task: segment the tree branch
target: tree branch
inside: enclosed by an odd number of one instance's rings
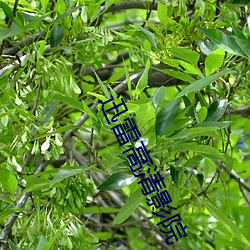
[[[44,37],[45,33],[46,32],[40,32],[38,33],[37,33],[32,36],[28,36],[24,39],[13,44],[13,47],[7,48],[3,50],[3,55],[15,55],[18,51],[22,49],[26,46],[30,45],[35,41],[39,40],[39,39]]]
[[[237,173],[233,170],[230,171],[223,163],[219,164],[218,164],[220,168],[221,168],[227,172],[230,176],[232,178],[236,180],[239,184],[240,185],[246,190],[249,192],[250,192],[250,187]]]

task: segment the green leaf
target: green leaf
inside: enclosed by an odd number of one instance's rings
[[[250,57],[250,50],[249,52],[250,48],[250,43],[244,36],[244,39],[243,39],[239,37],[235,37],[236,40],[238,44],[245,54],[249,57]]]
[[[149,41],[153,48],[156,48],[157,46],[155,39],[155,35],[151,32],[150,31],[139,26],[140,29],[139,32],[137,30],[136,34],[140,33],[140,37],[141,36],[143,40],[145,40]]]
[[[134,175],[126,173],[120,172],[121,173],[117,173],[113,174],[106,179],[98,188],[100,190],[117,190],[129,185],[132,183],[136,180],[136,177]]]
[[[182,72],[171,69],[163,69],[155,68],[156,70],[166,74],[173,77],[181,80],[184,81],[191,83],[191,82],[195,81],[195,79],[187,74]]]
[[[0,30],[0,41],[2,41],[7,38],[14,36],[16,36],[23,32],[24,30],[19,28],[19,27],[15,25],[10,28]]]
[[[193,175],[195,176],[199,183],[201,187],[202,187],[204,179],[204,177],[202,173],[193,168],[186,167],[185,169]]]
[[[199,136],[206,135],[207,132],[214,131],[220,128],[217,127],[194,127],[186,129],[170,137],[170,139],[188,139],[193,138]]]
[[[55,100],[52,100],[51,103],[47,104],[44,105],[44,108],[42,114],[42,124],[46,124],[50,119],[53,115],[56,109],[58,108],[59,102]]]
[[[12,21],[14,21],[14,17],[13,13],[11,9],[7,4],[2,1],[0,1],[0,8],[2,8],[6,16]]]
[[[205,72],[207,76],[210,75],[220,69],[220,68],[223,64],[224,61],[225,51],[221,49],[218,49],[209,54],[205,61]]]
[[[242,40],[246,40],[246,42],[248,42],[247,38],[245,36],[242,32],[236,25],[237,24],[232,23],[232,35],[235,37],[241,38]]]
[[[85,111],[81,102],[75,99],[71,98],[67,96],[65,96],[57,92],[54,92],[53,95],[54,98],[62,102],[67,104],[72,107],[77,109],[83,112],[85,112]]]
[[[8,241],[10,249],[11,250],[23,250],[20,248],[16,245],[10,240]]]
[[[159,88],[158,88],[154,95],[153,95],[151,99],[153,106],[156,112],[158,108],[164,99],[166,92],[166,87],[162,86]]]
[[[45,245],[42,250],[47,250],[51,249],[51,248],[53,244],[53,243],[65,229],[68,225],[69,223],[70,222],[66,222],[68,223],[64,222],[65,224],[58,230],[57,230],[53,236]]]
[[[16,177],[12,172],[7,169],[3,168],[0,168],[0,182],[4,188],[5,189],[12,194],[14,194],[16,191],[18,187],[18,181]]]
[[[216,101],[209,106],[208,111],[207,118],[206,116],[205,122],[210,121],[219,121],[220,119],[224,114],[226,110],[228,104],[228,100],[226,99],[221,99],[223,100]]]
[[[200,55],[198,52],[188,49],[179,47],[172,47],[167,49],[176,57],[184,60],[191,63],[192,65],[196,66],[198,62]]]
[[[204,106],[202,106],[198,112],[198,117],[200,122],[203,122],[205,119],[207,115],[208,109]]]
[[[37,250],[43,250],[43,248],[46,244],[48,242],[45,236],[43,235],[41,235],[37,246],[36,249]]]
[[[55,47],[60,43],[63,38],[64,32],[64,27],[60,24],[59,24],[55,26],[54,27],[51,32],[50,41],[50,43],[51,47]]]
[[[193,66],[193,65],[187,62],[180,60],[179,61],[179,65],[183,67],[184,68],[184,72],[187,73],[197,75],[201,77],[203,77],[203,75],[197,66]]]
[[[207,209],[210,214],[223,224],[226,229],[230,232],[247,247],[250,248],[250,243],[240,231],[237,226],[233,223],[233,221],[228,218],[224,213],[224,212],[220,210],[211,204],[204,201],[200,199],[203,203]]]
[[[43,8],[46,9],[49,2],[49,0],[42,0],[40,1]]]
[[[29,177],[26,177],[26,187],[24,191],[25,192],[38,191],[43,190],[49,188],[51,184],[51,180],[46,179],[41,177],[33,176]]]
[[[161,23],[166,24],[167,24],[168,16],[167,17],[167,12],[168,12],[166,4],[162,2],[159,2],[158,4],[157,11],[158,17]]]
[[[45,18],[50,16],[52,12],[50,11],[48,12],[47,12],[43,15],[42,16],[38,15],[40,16],[35,16],[35,19],[32,15],[32,17],[29,15],[28,16],[32,18],[30,19],[33,20],[25,26],[24,29],[26,31],[32,29],[37,29],[37,28]],[[26,12],[26,17],[27,15],[27,14]]]
[[[69,176],[73,176],[86,171],[86,168],[81,167],[77,166],[75,167],[71,166],[67,166],[67,165],[65,166],[59,170],[55,177],[54,178],[51,183],[51,186],[55,184],[56,183],[60,182],[66,178],[71,177]]]
[[[194,166],[198,166],[200,163],[204,158],[203,156],[199,155],[195,155],[195,156],[191,158],[186,162],[185,162],[184,166],[185,168],[187,167],[191,167],[193,168]]]
[[[212,83],[217,80],[224,75],[232,71],[228,70],[224,70],[220,72],[219,72],[201,79],[194,82],[189,85],[177,95],[177,98],[187,94],[193,92],[197,91]]]
[[[202,32],[213,42],[220,48],[232,54],[238,55],[242,57],[246,57],[246,55],[241,48],[237,42],[236,38],[232,36],[229,36],[225,34],[221,31],[216,29],[208,29],[200,28],[201,32]]]
[[[136,99],[142,91],[147,87],[148,83],[148,73],[150,66],[150,60],[148,60],[145,68],[144,71],[141,76],[137,84],[134,95],[135,97]]]
[[[228,126],[233,123],[230,121],[216,122],[218,121],[203,121],[205,122],[195,124],[193,127],[217,127],[217,129],[220,129],[228,127]]]
[[[167,132],[167,131],[171,126],[174,122],[178,113],[179,108],[179,104],[178,99],[174,99],[171,103],[169,103],[166,107],[162,109],[156,117],[155,127],[156,135],[157,136],[161,136]]]
[[[120,224],[124,222],[134,211],[142,201],[144,197],[142,193],[141,188],[139,188],[129,197],[127,201],[121,209],[117,215],[114,219],[112,223],[113,224]]]
[[[55,21],[52,23],[58,23],[58,22],[66,17],[71,14],[75,12],[81,8],[83,7],[82,3],[81,5],[79,5],[75,7],[73,7],[73,8],[66,11],[57,17]]]
[[[171,153],[178,152],[185,150],[196,152],[215,161],[223,161],[230,169],[232,165],[232,162],[230,162],[230,159],[232,159],[225,154],[219,152],[216,148],[205,145],[197,145],[196,143],[192,142],[193,143],[189,143],[177,144],[172,147],[170,151]]]
[[[100,78],[96,73],[94,70],[93,70],[98,82],[100,85],[104,93],[108,100],[109,99],[110,99],[111,96],[109,91],[108,90],[105,85]]]
[[[15,213],[22,212],[24,211],[23,207],[21,210],[20,208],[18,209],[9,208],[7,207],[8,208],[4,211],[0,212],[0,222],[3,223],[4,223],[6,219],[8,219],[9,216]]]
[[[105,207],[97,206],[99,207],[95,206],[90,206],[92,207],[82,207],[82,209],[80,209],[81,214],[95,214],[112,213],[116,213],[120,211],[120,209],[119,208]]]

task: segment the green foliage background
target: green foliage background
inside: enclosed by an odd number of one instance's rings
[[[250,145],[249,66],[250,49],[248,1],[181,0],[161,1],[99,1],[67,0],[49,1],[11,0],[0,3],[0,133],[0,249],[34,249],[38,250],[59,249],[218,249],[250,249],[250,223],[249,218],[250,190],[249,149]],[[187,237],[181,238],[170,247],[165,244],[166,235],[160,233],[158,223],[140,190],[135,177],[129,169],[129,164],[122,152],[133,144],[120,147],[98,104],[99,100],[105,101],[121,92],[129,111],[119,117],[119,122],[129,115],[135,119],[137,126],[154,162],[158,166],[173,201],[170,205],[176,207],[187,230]]]

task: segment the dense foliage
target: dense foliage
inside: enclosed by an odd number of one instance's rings
[[[58,249],[211,249],[250,249],[250,226],[249,215],[250,195],[249,176],[250,118],[249,95],[250,20],[248,1],[182,0],[157,1],[77,0],[40,1],[30,0],[0,1],[0,109],[0,190],[0,249],[35,249],[39,250]],[[136,178],[129,168],[129,162],[122,152],[132,146],[137,146],[132,142],[120,147],[97,101],[107,101],[111,96],[116,97],[118,93],[122,95],[129,111],[119,116],[118,122],[122,122],[125,117],[133,117],[154,163],[163,177],[172,201],[170,205],[176,207],[188,234],[169,246],[165,243],[166,234],[161,233],[157,224],[161,219],[153,216]],[[145,163],[144,172],[151,166]]]

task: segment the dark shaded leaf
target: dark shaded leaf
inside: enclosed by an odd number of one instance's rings
[[[64,29],[62,25],[60,24],[59,24],[55,26],[54,27],[51,32],[50,41],[50,43],[51,47],[56,47],[61,41],[63,37],[64,33]]]
[[[172,180],[176,185],[177,187],[178,185],[179,174],[181,170],[180,168],[175,168],[177,167],[170,166],[170,173]]]
[[[113,174],[106,179],[98,188],[100,190],[117,190],[129,185],[135,181],[136,179],[136,177],[134,175],[122,172],[118,173]]]
[[[178,113],[179,108],[179,104],[178,99],[175,99],[159,112],[159,113],[156,117],[155,127],[156,135],[157,136],[161,136],[167,132],[167,131],[171,126],[174,122]]]
[[[249,4],[250,1],[248,0],[233,0],[232,3],[233,4],[244,4],[245,5]]]
[[[14,18],[13,13],[11,9],[7,4],[2,1],[0,1],[0,8],[2,8],[6,16],[12,21],[14,20]]]
[[[210,121],[214,121],[217,122],[222,117],[226,110],[228,104],[228,100],[227,99],[223,99],[218,101],[217,101],[211,104],[208,109],[208,113],[206,118],[204,122]]]
[[[193,175],[195,176],[199,183],[201,187],[202,187],[204,179],[204,177],[202,173],[193,168],[186,167],[185,169]]]

